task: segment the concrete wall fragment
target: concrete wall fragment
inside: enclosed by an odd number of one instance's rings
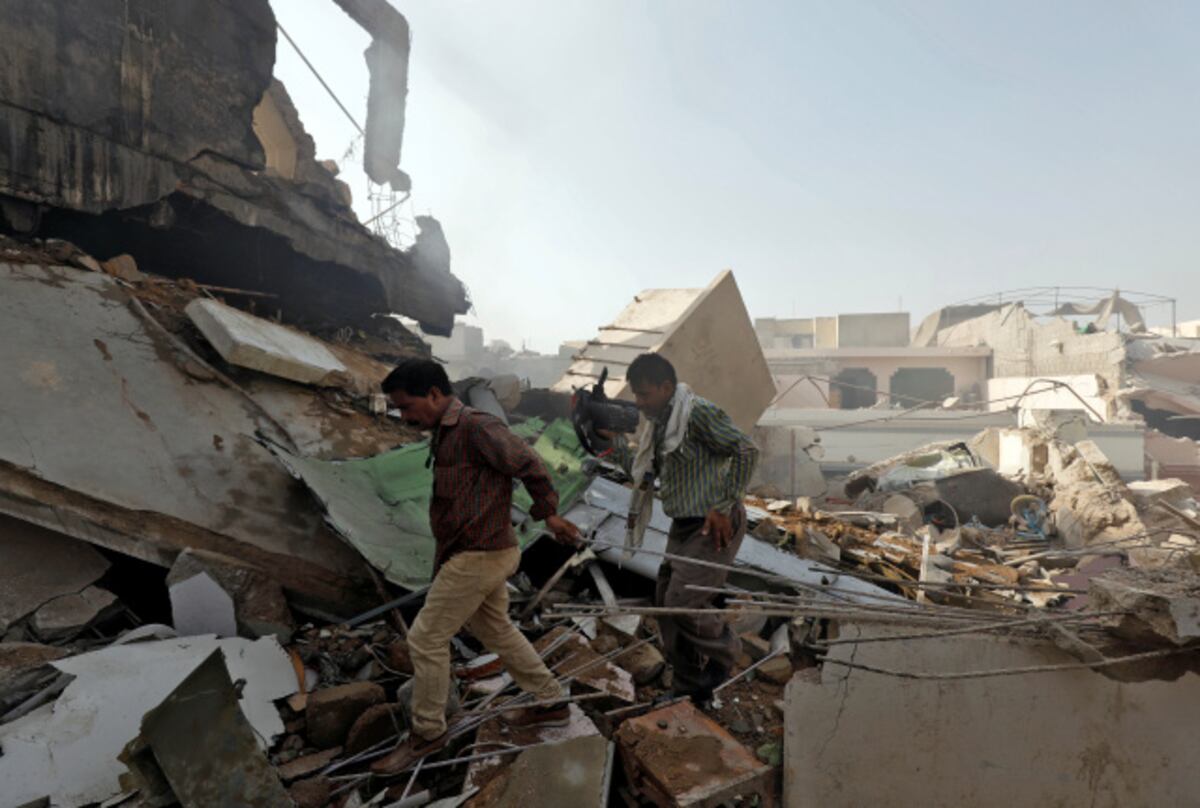
[[[411,190],[411,180],[399,167],[404,132],[410,45],[410,31],[406,18],[385,0],[334,0],[340,7],[372,36],[372,42],[364,54],[371,76],[368,99],[368,112],[365,126],[364,170],[373,182],[389,185],[398,193]]]
[[[833,805],[970,806],[1002,808],[1019,804],[1098,808],[1138,805],[1184,805],[1194,801],[1200,747],[1191,740],[1200,714],[1200,676],[1188,672],[1173,681],[1156,680],[1122,683],[1089,670],[939,681],[914,681],[825,663],[817,683],[796,676],[788,686],[785,699],[785,804],[790,808]],[[981,636],[834,646],[833,658],[885,668],[938,674],[1078,662],[1049,643]],[[843,624],[843,635],[886,633],[885,627]]]
[[[667,289],[642,291],[620,316],[587,345],[553,389],[562,392],[595,384],[604,368],[608,368],[607,394],[614,397],[633,398],[624,376],[629,364],[639,353],[657,352],[672,362],[680,380],[689,384],[695,392],[721,406],[741,429],[749,434],[776,393],[774,381],[732,273],[725,270],[705,289]]]

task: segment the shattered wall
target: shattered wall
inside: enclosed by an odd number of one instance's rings
[[[465,288],[449,271],[449,250],[436,220],[417,221],[422,232],[414,249],[401,252],[367,230],[350,211],[347,191],[311,155],[310,142],[281,87],[270,94],[275,136],[290,134],[293,143],[276,152],[271,172],[254,127],[254,114],[272,83],[276,24],[267,0],[180,0],[167,4],[146,0],[68,0],[52,3],[0,0],[0,40],[5,43],[5,69],[0,77],[0,230],[69,240],[102,259],[125,252],[156,273],[267,294],[285,318],[297,323],[363,326],[375,312],[398,312],[417,319],[432,333],[448,333],[455,315],[469,308]],[[260,130],[270,115],[259,114]]]
[[[1063,375],[1094,373],[1102,377],[1113,390],[1120,387],[1123,380],[1125,353],[1125,337],[1118,332],[1100,332],[1092,334],[1079,334],[1072,323],[1064,319],[1039,322],[1019,304],[1012,304],[982,316],[956,324],[938,331],[935,344],[942,346],[989,346],[993,352],[992,374],[997,377]]]
[[[274,17],[266,0],[161,3],[154,0],[1,0],[0,5],[0,41],[4,42],[5,68],[0,74],[3,146],[0,150],[0,192],[22,199],[94,213],[146,204],[166,196],[183,177],[181,165],[209,150],[250,169],[263,166],[263,150],[246,124],[270,82],[274,56]]]
[[[399,169],[405,119],[410,41],[410,31],[406,19],[385,0],[335,0],[340,7],[372,36],[372,42],[364,54],[371,75],[368,99],[368,113],[364,138],[364,168],[370,179],[379,184],[389,183],[394,191],[405,192],[411,189],[409,177]]]

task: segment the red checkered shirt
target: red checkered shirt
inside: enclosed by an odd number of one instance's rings
[[[513,479],[521,479],[532,499],[531,517],[541,521],[557,512],[558,498],[546,468],[538,455],[500,420],[454,399],[444,414],[431,442],[434,478],[430,512],[431,528],[436,541],[434,572],[453,554],[464,551],[497,550],[518,546],[511,516]]]

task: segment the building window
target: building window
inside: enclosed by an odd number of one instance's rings
[[[791,342],[792,348],[801,349],[810,348],[814,347],[813,334],[798,334],[791,337]]]
[[[955,379],[946,369],[937,367],[901,368],[891,376],[889,391],[892,395],[891,405],[909,408],[927,402],[941,402],[955,393]]]
[[[846,368],[835,377],[831,385],[831,402],[841,409],[855,409],[874,406],[877,399],[877,380],[875,374],[865,368]]]

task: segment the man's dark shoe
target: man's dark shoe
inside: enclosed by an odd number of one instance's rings
[[[717,664],[710,660],[702,670],[700,683],[690,687],[682,687],[671,690],[675,697],[689,697],[696,706],[704,706],[714,699],[714,689],[729,679],[730,669]]]
[[[444,748],[449,738],[448,730],[433,740],[427,740],[412,734],[402,743],[386,756],[372,763],[370,767],[372,774],[383,776],[390,776],[404,772],[416,764],[420,759],[437,752]]]
[[[555,704],[523,708],[503,715],[504,723],[513,728],[557,727],[566,726],[570,723],[570,711],[568,702],[564,701]]]

